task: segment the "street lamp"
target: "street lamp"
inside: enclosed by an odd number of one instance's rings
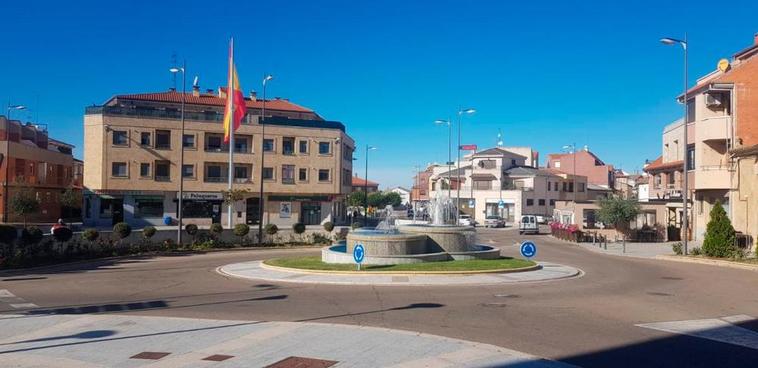
[[[260,180],[259,189],[259,215],[258,238],[258,245],[261,246],[263,237],[263,231],[264,197],[264,184],[263,180],[265,147],[265,120],[266,98],[266,89],[268,81],[272,80],[273,76],[267,73],[262,80],[263,98],[262,113],[259,122],[261,126],[261,153],[259,182]]]
[[[369,151],[378,149],[377,147],[366,145],[365,161],[365,165],[364,198],[364,226],[366,226],[368,221],[367,217],[368,213],[368,159],[368,155]]]
[[[184,162],[184,143],[185,121],[185,111],[186,89],[186,61],[184,61],[181,67],[173,67],[168,70],[174,74],[181,72],[182,74],[182,87],[181,110],[181,122],[180,145],[179,185],[177,216],[178,225],[177,234],[177,243],[180,247],[182,243],[183,219],[183,182],[184,174],[183,170]]]
[[[573,170],[572,179],[573,191],[573,196],[574,208],[576,208],[576,204],[577,196],[576,194],[578,189],[576,182],[576,142],[571,144],[562,146],[563,150],[567,150],[572,153],[573,162],[572,166]]]
[[[688,215],[688,171],[689,165],[688,148],[688,125],[689,121],[688,108],[688,46],[686,32],[683,40],[668,37],[660,39],[660,42],[666,45],[679,45],[682,47],[684,59],[684,91],[683,95],[684,121],[683,138],[684,142],[683,181],[683,188],[682,195],[683,207],[682,222],[684,237],[683,246],[684,244],[684,254],[688,255],[688,236],[689,232]]]
[[[460,189],[461,185],[460,176],[460,164],[461,142],[461,128],[462,116],[465,114],[471,115],[477,111],[473,108],[459,109],[457,113],[458,117],[458,133],[457,156],[457,184],[456,215],[456,225],[460,222],[459,220],[460,216]],[[475,212],[474,217],[475,219]]]
[[[452,128],[451,119],[444,120],[442,119],[438,119],[433,122],[438,125],[447,125],[448,129],[448,142],[447,146],[448,150],[447,167],[448,192],[448,198],[452,197],[451,196],[451,182],[450,178],[451,164],[451,146]]]
[[[26,106],[22,105],[12,105],[11,106],[10,101],[7,106],[8,118],[8,120],[11,120],[11,112],[14,110],[20,111],[21,110],[25,110],[26,108]]]

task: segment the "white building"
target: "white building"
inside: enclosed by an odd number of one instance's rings
[[[410,190],[400,186],[398,186],[388,190],[388,192],[392,192],[397,193],[400,195],[401,200],[401,204],[405,205],[406,204],[410,203],[411,190],[410,192]]]

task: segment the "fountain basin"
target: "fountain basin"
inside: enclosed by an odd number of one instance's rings
[[[399,226],[398,228],[401,233],[414,234],[422,234],[428,236],[427,245],[427,252],[467,252],[475,248],[476,236],[475,228],[471,226],[443,225],[413,224]]]
[[[365,230],[348,234],[346,245],[346,252],[352,255],[355,244],[359,243],[363,245],[367,256],[385,256],[414,255],[428,253],[427,242],[427,238],[424,234],[386,233],[379,231],[369,231]]]

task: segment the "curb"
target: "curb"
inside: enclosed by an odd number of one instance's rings
[[[758,272],[758,264],[754,265],[716,259],[706,258],[695,258],[687,256],[680,256],[660,255],[655,257],[655,259],[686,263],[694,263],[699,264],[733,268],[754,271]]]
[[[265,261],[260,261],[260,268],[277,271],[298,273],[342,275],[357,276],[394,275],[457,275],[480,274],[503,273],[507,273],[526,272],[538,270],[543,268],[539,263],[532,266],[519,268],[503,269],[482,270],[462,271],[367,271],[348,271],[326,270],[312,270],[274,266],[266,264]]]

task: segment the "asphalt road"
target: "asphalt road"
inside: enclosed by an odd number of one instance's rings
[[[140,257],[52,267],[33,271],[0,274],[0,289],[6,289],[36,307],[17,309],[0,300],[0,313],[121,313],[215,319],[324,322],[374,326],[416,331],[492,344],[586,367],[711,367],[753,367],[758,361],[758,350],[701,338],[664,332],[635,326],[642,323],[713,318],[736,315],[758,316],[758,272],[712,266],[603,255],[540,235],[528,237],[538,243],[538,260],[567,264],[582,269],[586,275],[574,279],[537,283],[471,287],[337,286],[255,282],[225,277],[215,272],[218,265],[292,255],[319,254],[315,249],[285,250],[248,250],[162,257]],[[505,255],[515,255],[519,252],[514,244],[526,238],[511,230],[479,229],[480,242],[501,246]],[[758,319],[740,325],[758,333]]]

